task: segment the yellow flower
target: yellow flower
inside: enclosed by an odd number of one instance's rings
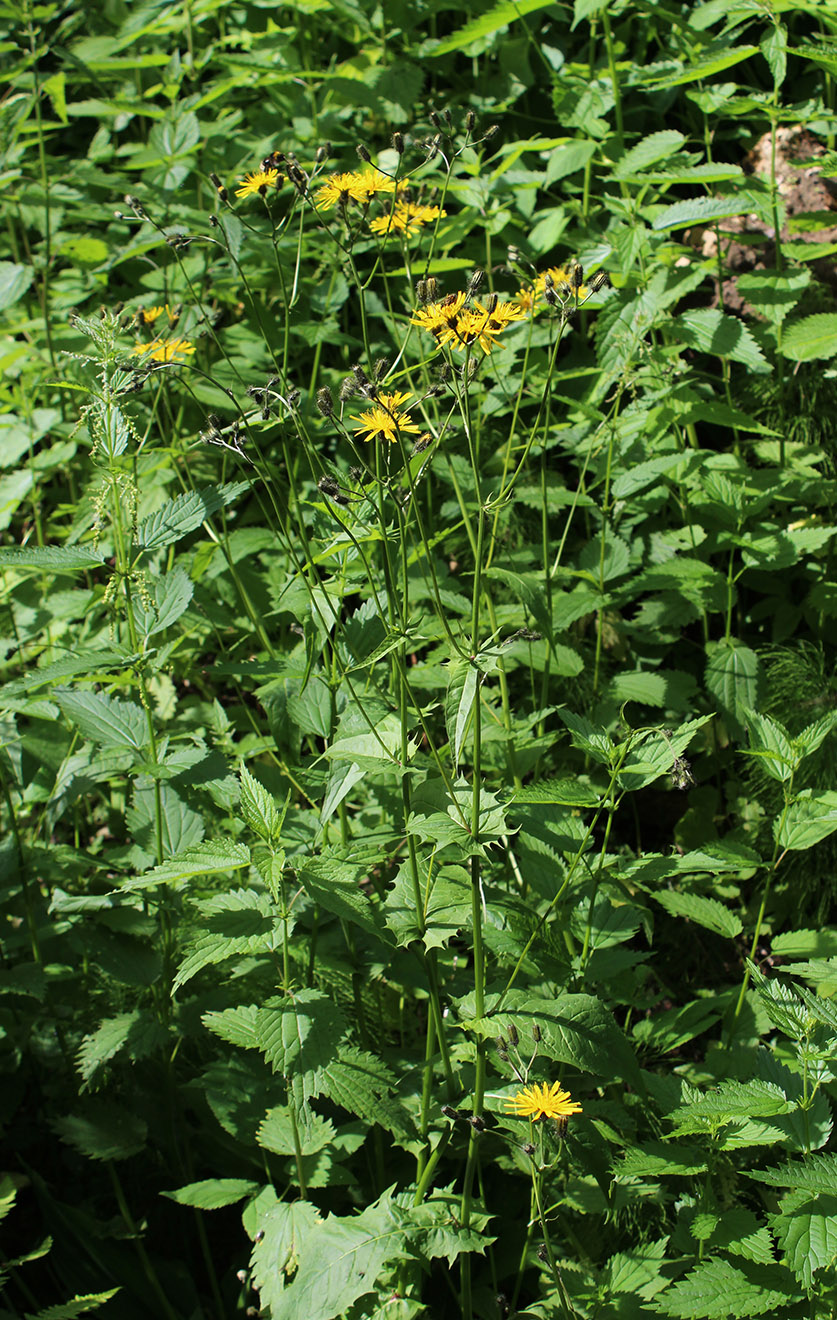
[[[368,201],[376,194],[380,193],[387,194],[393,193],[396,188],[396,181],[376,168],[354,177],[357,177],[365,195],[363,200]]]
[[[367,200],[367,185],[363,176],[357,173],[343,173],[330,176],[324,185],[317,190],[315,205],[318,210],[327,210],[333,208],[336,204],[347,205],[351,201],[361,203]]]
[[[456,329],[457,347],[465,347],[477,342],[485,354],[490,353],[496,342],[497,338],[510,324],[524,319],[525,313],[515,301],[497,302],[492,311],[478,305],[472,310],[466,310],[458,317]]]
[[[179,337],[168,339],[158,338],[148,343],[139,343],[135,345],[132,351],[135,355],[149,356],[152,360],[164,363],[179,361],[186,357],[195,353],[195,347],[187,340]]]
[[[457,342],[457,324],[459,316],[465,305],[467,295],[463,292],[459,292],[434,303],[430,303],[416,310],[410,322],[435,336],[438,347],[443,346],[452,341]]]
[[[427,224],[441,216],[446,216],[446,212],[435,206],[424,205],[416,203],[398,201],[395,205],[391,213],[372,219],[369,226],[372,232],[379,234],[395,231],[403,232],[407,236],[411,236]]]
[[[533,285],[520,289],[516,295],[516,301],[527,313],[533,310],[537,311],[545,302],[544,294],[548,278],[555,294],[561,303],[575,303],[576,299],[580,303],[585,301],[592,291],[589,285],[583,283],[576,289],[573,283],[571,268],[563,266],[551,268],[537,275]]]
[[[264,196],[268,187],[278,186],[280,172],[276,169],[260,170],[247,174],[241,182],[241,186],[235,192],[236,197],[243,198],[256,194]]]
[[[178,313],[167,304],[165,305],[157,305],[147,308],[141,308],[139,312],[139,317],[143,325],[151,325],[165,312],[170,323],[174,323],[178,318]]]
[[[571,1100],[570,1094],[562,1089],[559,1082],[550,1085],[537,1083],[526,1086],[514,1096],[506,1099],[506,1112],[521,1117],[537,1120],[544,1118],[557,1119],[565,1118],[583,1112],[580,1104]]]
[[[399,391],[391,394],[380,392],[373,408],[364,412],[355,421],[359,424],[354,426],[355,434],[369,441],[379,435],[395,444],[398,433],[419,433],[421,428],[413,422],[408,412],[402,411],[402,406],[412,398],[409,393]]]

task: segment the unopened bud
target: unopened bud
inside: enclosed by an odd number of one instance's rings
[[[371,163],[372,159],[371,155],[367,147],[363,143],[357,144],[356,149],[358,155],[365,163]]]
[[[393,148],[399,155],[403,155],[404,149],[404,140],[402,134],[396,130],[392,136],[392,144]]]
[[[334,402],[331,392],[326,386],[317,391],[316,398],[316,405],[321,414],[326,417],[331,417],[334,413]]]
[[[385,377],[390,365],[388,359],[383,358],[376,361],[374,365],[373,372],[374,377],[377,381],[381,381]]]
[[[317,164],[321,164],[328,159],[331,153],[331,145],[329,141],[320,145],[317,149],[315,160]]]
[[[488,316],[493,315],[498,303],[498,296],[496,292],[492,292],[489,296],[486,307],[486,312]]]
[[[340,491],[338,482],[333,478],[329,476],[323,476],[318,483],[318,490],[329,498],[335,499],[339,495]]]
[[[592,278],[590,285],[591,291],[595,293],[609,284],[609,277],[606,271],[600,269]]]
[[[469,281],[467,293],[469,297],[475,296],[483,282],[486,273],[481,269],[476,269],[472,274]]]
[[[472,1113],[468,1120],[472,1128],[477,1132],[482,1132],[485,1127],[485,1123],[481,1116]]]
[[[534,1155],[536,1149],[534,1145],[530,1143],[526,1143],[522,1148],[524,1154],[530,1157]]]
[[[434,111],[430,111],[428,116],[431,122],[436,129],[441,129],[442,125],[438,114]]]
[[[441,1111],[443,1115],[453,1121],[457,1120],[460,1116],[458,1110],[452,1106],[446,1104],[441,1107]]]
[[[573,266],[572,275],[572,284],[575,289],[580,288],[583,283],[583,268],[581,264],[577,263]]]
[[[532,1035],[533,1039],[536,1043],[540,1043],[542,1037],[542,1033],[540,1028],[537,1023],[532,1026]]]
[[[470,134],[474,130],[476,123],[476,118],[475,113],[471,110],[467,110],[465,118],[465,125],[466,129]]]
[[[499,131],[499,125],[495,124],[490,126],[485,132],[483,136],[485,141],[494,137]]]
[[[510,1024],[508,1028],[508,1034],[511,1044],[515,1047],[518,1045],[519,1035],[514,1024]]]

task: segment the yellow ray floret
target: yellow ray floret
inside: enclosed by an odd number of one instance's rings
[[[582,1112],[582,1107],[578,1102],[572,1101],[569,1092],[562,1090],[560,1083],[556,1082],[550,1085],[537,1083],[528,1085],[515,1095],[506,1100],[506,1112],[522,1117],[537,1120],[545,1118],[554,1119],[565,1118]]]
[[[408,393],[400,391],[393,393],[379,393],[373,407],[353,420],[357,423],[353,428],[356,435],[370,442],[378,436],[395,444],[398,434],[406,433],[420,433],[421,427],[413,422],[409,413],[402,410],[404,404],[409,402],[412,396]]]

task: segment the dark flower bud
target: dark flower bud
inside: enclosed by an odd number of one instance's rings
[[[318,483],[318,489],[324,494],[330,498],[334,499],[339,495],[340,491],[338,482],[333,478],[329,476],[323,476]]]
[[[388,360],[383,358],[376,361],[374,365],[373,372],[374,377],[377,381],[381,381],[385,377],[390,365]]]
[[[468,296],[472,297],[476,295],[485,277],[485,272],[481,269],[476,269],[472,274],[469,281],[467,292]]]
[[[438,282],[435,277],[429,277],[426,281],[427,301],[432,302],[436,300],[438,293]]]
[[[428,117],[433,126],[438,129],[441,129],[442,125],[438,114],[434,111],[430,111]]]
[[[493,315],[498,303],[498,296],[496,292],[490,294],[486,307],[487,316]]]
[[[471,110],[467,110],[465,118],[465,128],[470,134],[474,130],[476,123],[476,118],[475,113]]]
[[[404,140],[402,134],[397,131],[392,134],[392,144],[393,148],[399,155],[403,155],[404,149]]]
[[[427,281],[424,279],[420,279],[416,285],[416,298],[419,303],[424,304],[428,301],[427,294]]]
[[[609,277],[606,271],[600,269],[592,278],[590,285],[591,291],[595,293],[609,284]]]
[[[514,1024],[510,1024],[508,1028],[508,1034],[511,1044],[515,1047],[518,1045],[519,1035]]]
[[[546,284],[544,290],[544,298],[548,305],[555,307],[559,305],[560,300],[553,284]]]
[[[583,283],[583,268],[581,264],[577,263],[573,266],[572,275],[572,284],[575,289],[580,288]]]
[[[362,364],[353,364],[352,370],[358,382],[363,383],[367,382],[368,378]]]
[[[489,127],[484,134],[484,140],[489,140],[495,136],[499,131],[499,125],[496,124]]]
[[[339,397],[342,402],[346,402],[358,393],[357,381],[352,376],[344,378],[339,391]]]
[[[449,109],[445,108],[443,112],[444,118],[449,130],[452,130],[453,124],[452,116]]]
[[[485,1123],[481,1116],[473,1114],[469,1117],[468,1121],[473,1129],[477,1132],[482,1132],[485,1127]]]
[[[349,469],[349,479],[353,482],[358,483],[362,481],[364,476],[363,470],[354,466]]]
[[[441,1111],[443,1115],[453,1121],[457,1120],[460,1116],[457,1109],[450,1105],[446,1104],[441,1107]]]
[[[214,186],[219,190],[224,186],[218,174],[214,172],[210,172],[209,177]]]
[[[299,405],[301,398],[301,391],[295,388],[290,391],[287,397],[287,405],[291,410],[295,410]]]
[[[536,1043],[540,1043],[542,1037],[542,1033],[540,1028],[537,1023],[532,1026],[532,1035],[533,1039]]]
[[[356,149],[358,155],[365,163],[371,163],[372,159],[370,152],[365,145],[361,143],[362,144],[357,144]]]
[[[316,158],[316,163],[320,164],[327,160],[331,153],[331,145],[329,141],[317,147]]]
[[[331,417],[334,413],[334,402],[331,392],[326,386],[317,391],[316,398],[316,405],[321,414],[326,417]]]
[[[537,1253],[538,1259],[545,1263],[549,1258],[546,1244],[542,1242],[537,1249]]]
[[[535,1154],[535,1146],[530,1143],[526,1143],[522,1148],[524,1154],[531,1157]]]
[[[432,437],[430,433],[423,433],[416,441],[413,448],[413,454],[416,455],[425,451],[432,444]]]
[[[496,1044],[499,1050],[506,1051],[508,1050],[508,1042],[501,1036],[497,1038]]]

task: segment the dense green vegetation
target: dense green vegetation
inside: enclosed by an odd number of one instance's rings
[[[0,568],[0,884],[1,1317],[270,1317],[274,1320],[832,1318],[837,1310],[837,1158],[831,1145],[837,1042],[837,926],[832,919],[837,829],[836,399],[837,2],[614,3],[424,3],[108,0],[100,6],[2,3],[4,215],[0,277]]]

